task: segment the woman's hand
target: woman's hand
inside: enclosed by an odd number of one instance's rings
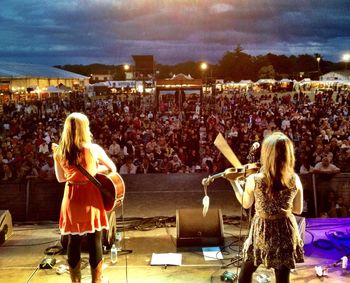
[[[103,164],[98,164],[97,171],[97,173],[106,174],[107,174],[111,171],[108,167]]]

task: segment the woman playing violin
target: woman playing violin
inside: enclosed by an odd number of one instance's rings
[[[260,264],[268,268],[274,268],[276,281],[278,283],[289,283],[290,270],[295,268],[295,264],[304,261],[303,248],[303,244],[298,231],[298,226],[293,213],[297,214],[301,214],[303,209],[303,198],[302,185],[298,176],[294,171],[295,160],[293,143],[286,135],[280,132],[275,132],[264,139],[261,151],[261,167],[260,171],[247,177],[244,192],[237,177],[235,180],[229,179],[238,200],[244,208],[249,209],[255,202],[255,209],[256,213],[253,217],[248,237],[243,248],[243,262],[239,276],[239,283],[252,282],[252,276]]]

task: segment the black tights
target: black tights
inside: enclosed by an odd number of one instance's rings
[[[93,233],[89,233],[86,235],[88,244],[89,256],[89,263],[92,268],[96,268],[98,264],[102,259],[102,231],[97,231]],[[69,235],[68,238],[67,254],[68,258],[68,264],[73,268],[76,266],[80,259],[81,249],[81,241],[83,236],[77,235]]]
[[[246,261],[242,264],[241,269],[239,274],[239,278],[238,282],[241,283],[251,283],[252,281],[252,277],[253,273],[257,270],[258,266],[256,266],[250,261]],[[290,269],[284,266],[283,266],[279,269],[274,269],[275,271],[275,275],[276,283],[289,283],[290,281],[289,277],[290,273]]]

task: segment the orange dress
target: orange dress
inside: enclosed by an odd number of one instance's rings
[[[109,229],[109,226],[107,214],[104,208],[102,197],[99,189],[92,184],[75,166],[70,166],[61,161],[60,164],[64,171],[65,176],[67,180],[65,187],[60,213],[59,226],[62,235],[72,234],[77,235],[83,235],[87,233],[91,233],[105,229]],[[85,168],[88,172],[94,176],[96,173],[96,161],[88,148],[84,148],[80,162],[81,166]]]

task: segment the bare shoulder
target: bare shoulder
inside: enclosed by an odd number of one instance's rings
[[[302,185],[299,175],[295,173],[294,175],[296,188],[298,189],[298,190],[302,188]]]
[[[100,152],[102,149],[100,145],[93,143],[86,143],[85,145],[84,143],[84,148],[86,148],[90,150],[90,151],[94,153],[95,152]]]

